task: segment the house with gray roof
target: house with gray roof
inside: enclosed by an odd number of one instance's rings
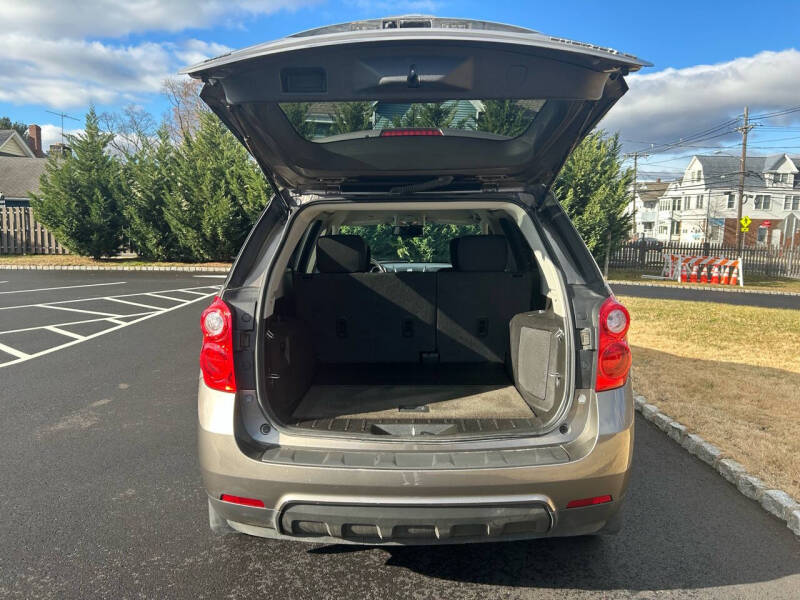
[[[30,125],[28,131],[28,140],[24,139],[15,129],[6,129],[0,130],[0,206],[28,206],[31,192],[38,193],[40,177],[44,172],[47,161],[41,147],[41,128],[36,125]]]
[[[654,181],[640,181],[635,187],[635,196],[628,208],[628,213],[635,219],[634,234],[635,239],[655,237],[656,225],[658,214],[658,201],[664,194],[669,184],[658,179]],[[633,194],[634,190],[632,188],[629,193]]]
[[[733,245],[736,241],[736,233],[738,229],[738,190],[740,175],[740,158],[730,155],[694,155],[688,164],[682,177],[667,187],[660,199],[655,224],[656,238],[660,240],[687,243],[717,242]],[[800,156],[782,153],[766,156],[750,156],[746,157],[742,215],[753,220],[745,236],[746,246],[800,247],[800,229],[795,225],[800,217]]]

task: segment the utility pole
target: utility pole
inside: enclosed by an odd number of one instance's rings
[[[746,157],[748,132],[754,127],[749,124],[749,107],[745,105],[744,114],[743,125],[736,129],[742,133],[742,147],[740,165],[737,210],[736,237],[737,247],[740,254],[742,250],[744,241],[744,236],[741,230],[741,222],[743,210],[743,200],[745,179],[746,167]]]
[[[637,238],[636,217],[636,203],[637,193],[638,159],[641,155],[642,158],[649,156],[645,153],[641,152],[637,152],[629,153],[624,156],[628,158],[633,157],[634,162],[633,173],[633,190],[632,213],[633,228],[634,238]]]

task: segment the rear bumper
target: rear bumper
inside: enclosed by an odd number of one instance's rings
[[[434,544],[522,539],[540,537],[582,535],[600,532],[617,513],[624,498],[630,470],[633,441],[633,413],[630,387],[598,395],[598,434],[591,450],[579,459],[560,464],[478,468],[425,469],[341,467],[267,463],[244,455],[233,434],[234,395],[200,390],[199,458],[211,508],[234,529],[252,535],[316,542],[386,544]],[[568,501],[610,494],[612,502],[567,510]],[[247,507],[219,500],[223,493],[262,500],[265,508]]]

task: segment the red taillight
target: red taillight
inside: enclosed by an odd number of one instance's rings
[[[600,496],[569,501],[566,508],[575,508],[589,506],[611,502],[612,500],[611,495],[604,495]]]
[[[230,309],[221,298],[216,297],[210,306],[204,310],[201,316],[201,327],[203,334],[203,342],[200,355],[200,365],[204,380],[207,386],[218,391],[235,392],[236,388],[233,359],[232,317]]]
[[[398,128],[396,129],[383,129],[380,134],[380,137],[398,137],[421,136],[443,136],[441,129],[435,128]]]
[[[264,508],[265,506],[264,502],[260,500],[251,498],[243,497],[236,496],[227,494],[222,494],[219,498],[223,501],[235,504],[252,507]]]
[[[607,299],[600,308],[599,316],[598,364],[596,380],[596,391],[603,391],[617,388],[625,384],[632,360],[630,348],[625,337],[630,325],[630,317],[627,309],[612,296]]]

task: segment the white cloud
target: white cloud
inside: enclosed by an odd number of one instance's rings
[[[742,113],[744,105],[748,105],[752,111],[766,111],[799,105],[800,98],[793,74],[800,73],[800,50],[790,49],[778,52],[766,51],[750,57],[743,57],[719,64],[695,66],[681,69],[667,69],[654,73],[634,74],[627,78],[630,89],[599,126],[609,131],[619,131],[623,139],[661,143],[673,141],[715,126]],[[733,133],[704,143],[727,143],[739,136]]]
[[[228,46],[191,39],[178,44],[147,42],[130,45],[105,44],[97,41],[67,39],[51,40],[17,33],[0,35],[0,53],[4,58],[4,68],[0,74],[0,100],[17,104],[41,104],[60,109],[84,107],[91,102],[106,104],[118,102],[135,102],[144,95],[158,92],[166,78],[174,75],[179,68],[228,51]]]
[[[27,0],[23,2],[3,2],[0,42],[3,67],[0,71],[0,102],[19,104],[41,104],[60,109],[84,108],[90,102],[102,104],[137,102],[160,90],[163,80],[174,75],[180,68],[229,51],[228,47],[217,43],[191,39],[180,42],[154,41],[126,43],[113,40],[132,34],[152,31],[179,32],[187,29],[224,26],[237,28],[247,18],[300,8],[321,0],[109,0],[69,0],[61,2]]]
[[[50,0],[27,0],[18,2],[3,2],[3,30],[7,32],[35,32],[42,37],[53,38],[120,37],[128,34],[149,31],[163,31],[176,32],[191,28],[202,28],[224,25],[229,26],[246,17],[272,14],[281,10],[290,10],[314,3],[314,0],[135,0],[87,0],[54,2]]]
[[[42,143],[42,147],[46,152],[52,144],[61,142],[61,128],[60,124],[41,124]],[[64,139],[65,143],[68,143],[66,136],[66,134],[75,135],[83,133],[83,128],[74,129],[65,127],[64,131],[65,135]]]

